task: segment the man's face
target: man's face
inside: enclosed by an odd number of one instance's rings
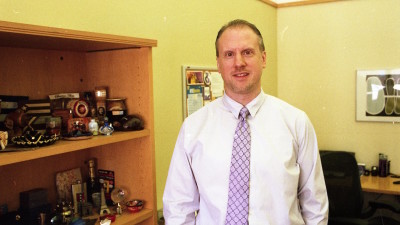
[[[266,53],[260,51],[258,37],[249,27],[232,27],[234,28],[229,28],[223,32],[218,41],[218,47],[219,55],[217,59],[218,70],[221,74],[224,81],[224,86],[226,94],[233,99],[242,103],[239,99],[244,99],[251,100],[259,94],[261,90],[261,79],[262,71],[266,65]]]

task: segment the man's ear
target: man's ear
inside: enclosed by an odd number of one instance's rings
[[[266,66],[267,56],[266,51],[263,51],[262,55],[263,61],[263,68],[267,67]]]

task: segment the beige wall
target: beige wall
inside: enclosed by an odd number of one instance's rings
[[[306,111],[315,126],[321,149],[347,150],[355,151],[358,161],[365,162],[369,166],[377,164],[377,156],[379,152],[387,153],[392,161],[392,171],[400,173],[400,155],[398,147],[400,132],[399,124],[366,122],[355,122],[355,74],[357,69],[399,68],[400,42],[400,7],[399,0],[355,0],[314,5],[275,9],[257,0],[207,0],[185,1],[171,0],[154,2],[145,0],[126,1],[63,1],[57,0],[39,1],[12,1],[0,0],[0,20],[106,33],[155,39],[159,42],[153,53],[155,119],[156,161],[158,209],[162,207],[162,195],[170,159],[182,119],[182,96],[181,65],[215,66],[215,53],[213,45],[216,33],[222,24],[234,18],[243,18],[258,24],[267,44],[268,65],[263,78],[263,89]]]
[[[400,0],[354,0],[306,6],[279,9],[277,14],[278,28],[277,36],[278,42],[278,96],[306,111],[314,124],[318,136],[320,149],[347,150],[356,152],[357,161],[366,163],[368,167],[378,164],[378,153],[382,152],[388,155],[392,162],[391,167],[393,172],[400,173],[400,123],[360,122],[355,122],[356,97],[356,69],[383,69],[400,67]]]
[[[162,196],[170,160],[175,142],[182,120],[182,86],[181,65],[208,66],[216,67],[214,44],[216,34],[221,25],[232,19],[241,18],[251,21],[258,25],[264,37],[268,54],[268,65],[263,78],[263,87],[265,91],[275,95],[277,91],[276,18],[276,9],[269,6],[257,0],[196,0],[192,1],[164,0],[155,1],[139,0],[100,1],[96,0],[80,1],[75,0],[71,1],[52,0],[30,1],[18,0],[12,1],[0,0],[0,20],[97,32],[131,36],[154,39],[158,40],[158,45],[153,52],[154,92],[155,126],[156,169],[158,208],[162,208]]]

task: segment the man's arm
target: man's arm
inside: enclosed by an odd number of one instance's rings
[[[299,148],[298,153],[298,163],[300,166],[300,177],[298,191],[298,195],[303,217],[306,224],[319,225],[326,225],[328,221],[328,214],[329,206],[327,193],[319,153],[318,145],[316,135],[313,126],[308,118],[304,113],[304,117],[300,120],[298,120],[296,125],[298,134],[298,144]]]
[[[191,169],[191,161],[186,152],[184,146],[185,137],[184,132],[184,125],[183,125],[179,134],[171,161],[163,198],[163,212],[166,225],[172,225],[195,224],[195,211],[197,211],[199,206],[199,195],[197,185]]]

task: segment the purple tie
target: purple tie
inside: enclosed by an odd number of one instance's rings
[[[239,122],[236,129],[234,137],[230,170],[229,185],[228,203],[226,220],[225,225],[241,225],[248,224],[249,200],[249,189],[250,167],[250,152],[251,142],[250,129],[248,124],[246,118],[249,113],[247,108],[243,107],[240,112],[239,117]]]

